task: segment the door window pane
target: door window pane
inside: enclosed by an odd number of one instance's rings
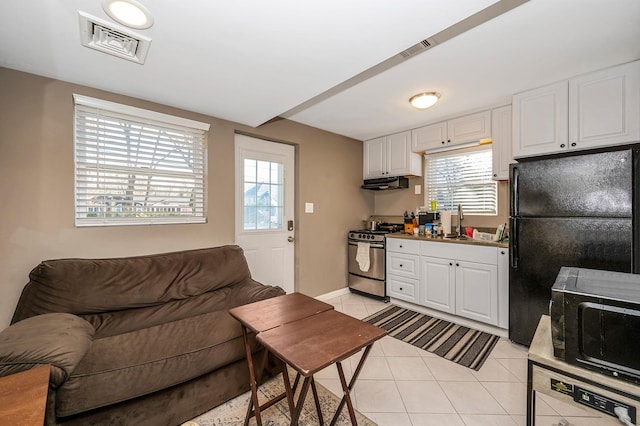
[[[245,159],[244,164],[244,230],[257,230],[282,229],[284,209],[284,194],[283,190],[284,184],[284,168],[282,163],[256,160]]]

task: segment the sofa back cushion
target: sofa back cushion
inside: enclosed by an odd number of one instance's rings
[[[30,281],[24,290],[13,318],[13,322],[32,316],[52,312],[64,312],[76,314],[88,314],[155,305],[194,296],[239,282],[251,277],[242,249],[236,245],[143,256],[105,259],[65,259],[44,261],[30,272]]]

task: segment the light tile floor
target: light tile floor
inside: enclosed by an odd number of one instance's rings
[[[506,339],[499,341],[480,371],[476,372],[396,339],[388,336],[375,343],[352,393],[352,398],[358,410],[382,426],[525,426],[526,398],[527,349]],[[536,402],[536,425],[550,426],[558,424],[563,417],[573,426],[596,426],[602,421],[583,410],[540,394]],[[335,306],[336,310],[360,319],[364,318],[384,308],[386,304],[377,300],[353,294],[348,294],[327,301]],[[315,375],[317,381],[337,395],[342,395],[336,368],[331,366]],[[348,381],[362,353],[355,355],[343,364]]]

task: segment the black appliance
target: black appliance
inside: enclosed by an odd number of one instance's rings
[[[635,147],[631,149],[586,153],[569,156],[522,160],[510,166],[510,248],[509,297],[510,303],[509,338],[515,342],[526,345],[530,344],[541,315],[548,313],[552,286],[562,266],[577,267],[624,272],[636,272],[639,251],[633,249],[638,240],[638,222],[634,217],[640,197],[634,195],[638,192],[639,150]]]
[[[418,212],[418,223],[419,225],[423,225],[430,224],[435,222],[439,222],[440,218],[440,213],[438,212]]]
[[[550,315],[554,356],[572,364],[640,384],[640,275],[616,272],[562,267],[552,288]]]
[[[370,179],[365,179],[361,188],[371,190],[386,190],[407,189],[409,186],[409,182],[408,178],[399,176],[389,177]]]

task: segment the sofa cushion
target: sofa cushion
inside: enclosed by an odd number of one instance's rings
[[[55,313],[36,316],[16,323],[0,332],[0,377],[20,372],[42,365],[51,364],[50,382],[53,387],[61,385],[72,373],[91,346],[93,339],[94,329],[88,322],[72,314]]]
[[[181,300],[176,300],[160,305],[120,311],[84,315],[80,316],[93,325],[96,330],[96,339],[132,331],[153,326],[172,321],[179,320],[214,311],[230,309],[237,306],[285,294],[281,288],[263,285],[249,278],[248,278],[239,283],[197,296]]]
[[[44,261],[31,271],[29,283],[23,292],[13,318],[13,322],[35,315],[53,312],[64,312],[76,314],[87,314],[157,305],[174,300],[180,300],[240,282],[251,277],[242,249],[237,246],[223,246],[212,248],[134,257],[103,259],[65,259]]]
[[[63,417],[140,396],[184,382],[243,358],[245,353],[240,324],[224,310],[175,321],[139,330],[95,340],[91,348],[67,381],[59,388],[56,397],[56,415]],[[254,349],[256,344],[252,337]]]

